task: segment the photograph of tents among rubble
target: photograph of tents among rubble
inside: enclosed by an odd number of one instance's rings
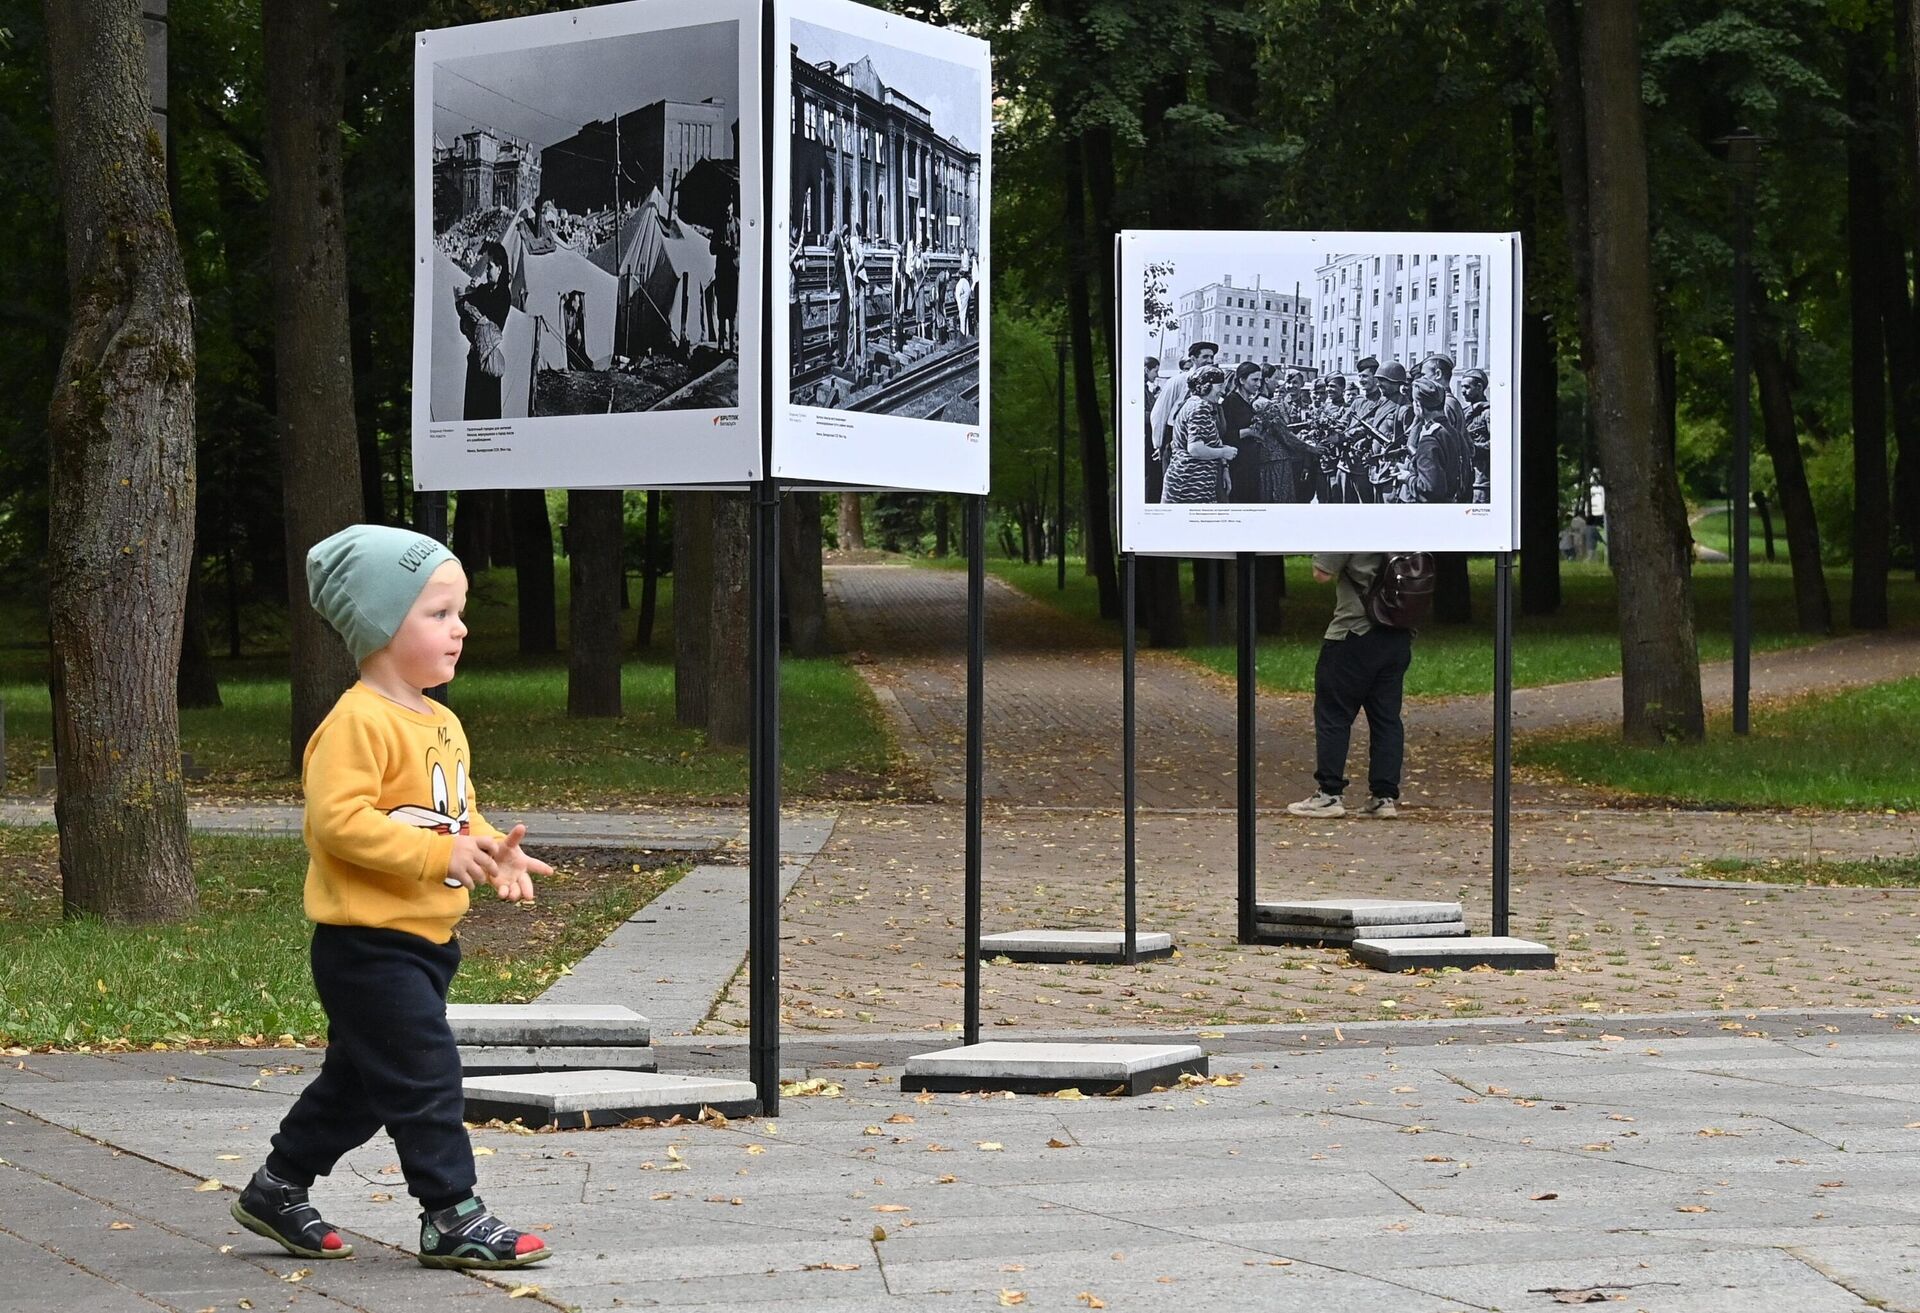
[[[739,404],[741,202],[738,23],[723,22],[442,59],[433,65],[431,419],[457,421],[731,408]]]

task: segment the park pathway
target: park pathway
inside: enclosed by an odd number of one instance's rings
[[[1077,809],[1115,807],[1121,801],[1121,662],[1112,637],[991,578],[987,581],[986,784],[990,801]],[[930,771],[936,795],[947,802],[963,795],[965,574],[884,564],[830,566],[827,577],[831,632],[886,706],[905,749]],[[1172,655],[1142,650],[1138,678],[1139,799],[1145,809],[1232,807],[1237,739],[1233,682]],[[1489,805],[1492,699],[1474,695],[1408,703],[1405,799],[1413,806],[1482,808]],[[1920,633],[1861,636],[1754,656],[1754,696],[1772,699],[1920,674]],[[1262,807],[1279,805],[1310,792],[1313,751],[1310,696],[1262,693],[1259,703],[1259,784]],[[1620,712],[1618,677],[1516,691],[1515,724],[1521,734],[1613,722]],[[1520,805],[1577,799],[1567,788],[1523,778],[1515,786]],[[1702,669],[1709,706],[1730,704],[1731,665],[1717,662]],[[1363,717],[1355,729],[1349,772],[1364,789],[1367,734]]]

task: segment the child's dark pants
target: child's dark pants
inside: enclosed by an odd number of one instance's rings
[[[369,1140],[384,1124],[396,1144],[409,1191],[428,1209],[445,1207],[470,1195],[476,1179],[470,1141],[463,1122],[462,1066],[445,1012],[448,986],[461,958],[457,939],[440,946],[407,931],[316,925],[311,946],[312,975],[329,1022],[329,1045],[320,1075],[305,1089],[274,1135],[267,1168],[280,1178],[305,1187],[330,1172],[340,1157]]]

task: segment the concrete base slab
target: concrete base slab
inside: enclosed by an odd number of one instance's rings
[[[598,1046],[643,1047],[650,1043],[650,1024],[647,1018],[625,1006],[606,1004],[461,1004],[448,1006],[447,1015],[457,1044],[468,1046]]]
[[[652,1047],[630,1046],[540,1046],[460,1045],[459,1050],[464,1075],[472,1077],[523,1073],[601,1070],[652,1072],[658,1068]]]
[[[1503,969],[1551,970],[1556,965],[1555,951],[1546,945],[1513,937],[1468,936],[1447,938],[1358,939],[1349,947],[1353,957],[1366,965],[1388,971],[1458,967],[1463,969],[1483,965]]]
[[[979,945],[980,956],[987,958],[1003,956],[1016,962],[1071,962],[1122,963],[1126,961],[1124,932],[1117,930],[1038,929],[1003,932],[982,936]],[[1170,956],[1174,950],[1174,940],[1169,932],[1137,931],[1135,936],[1136,958],[1146,960]]]
[[[962,1092],[1004,1090],[1019,1093],[1051,1093],[1072,1087],[1091,1094],[1136,1095],[1176,1083],[1181,1074],[1208,1075],[1207,1059],[1198,1045],[1046,1042],[987,1042],[910,1056],[899,1085],[903,1092]]]
[[[1457,902],[1421,901],[1366,898],[1336,898],[1331,899],[1296,901],[1261,901],[1256,904],[1256,919],[1289,922],[1304,922],[1341,927],[1412,924],[1457,921],[1463,918],[1462,905]]]
[[[1466,921],[1459,921],[1356,927],[1333,927],[1301,922],[1256,921],[1256,940],[1268,944],[1312,946],[1316,945],[1349,946],[1358,938],[1377,939],[1431,938],[1465,936],[1469,933]]]
[[[706,1107],[730,1116],[755,1115],[761,1110],[755,1087],[750,1082],[715,1078],[603,1070],[589,1070],[469,1078],[464,1083],[466,1120],[479,1122],[489,1120],[518,1121],[530,1127],[574,1128],[611,1125],[641,1117],[664,1120],[677,1114],[694,1118]]]

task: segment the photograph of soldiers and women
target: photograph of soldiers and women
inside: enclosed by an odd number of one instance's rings
[[[1430,249],[1333,254],[1305,249],[1259,261],[1237,259],[1235,269],[1202,268],[1200,258],[1158,261],[1145,269],[1146,501],[1151,504],[1413,504],[1489,502],[1492,444],[1507,441],[1505,410],[1490,403],[1490,284],[1481,255]]]
[[[797,20],[792,24],[789,336],[791,401],[796,404],[969,424],[978,422],[985,258],[980,234],[982,81],[969,67]]]
[[[466,420],[730,407],[738,404],[738,296],[740,244],[738,24],[729,21],[439,61],[432,66],[434,279],[433,418]]]

